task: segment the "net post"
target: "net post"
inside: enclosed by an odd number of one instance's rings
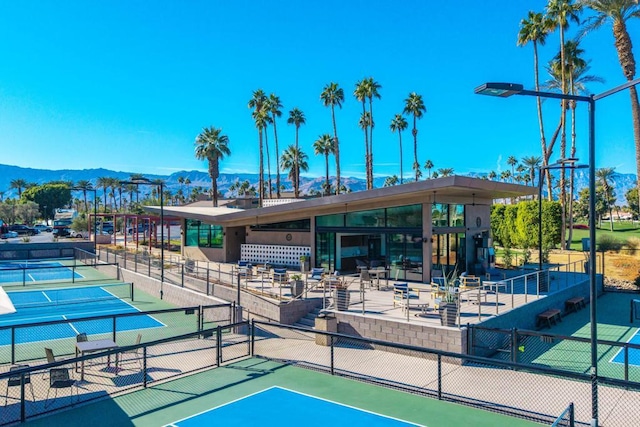
[[[135,296],[134,291],[134,283],[132,282],[128,285],[130,285],[130,297],[132,302],[135,301],[134,296]]]

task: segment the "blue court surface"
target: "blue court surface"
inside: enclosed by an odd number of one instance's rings
[[[127,284],[116,286],[68,288],[7,292],[17,312],[0,316],[0,327],[16,325],[26,325],[41,322],[106,315],[139,312],[137,308],[116,296],[120,292],[126,293]],[[74,337],[80,332],[90,334],[112,333],[113,319],[105,319],[28,327],[15,328],[15,342],[19,344],[56,339]],[[146,315],[121,318],[117,320],[117,331],[139,330],[166,326],[153,317]],[[0,333],[0,345],[11,345],[11,328],[1,328]]]
[[[224,425],[236,425],[243,426],[254,425],[264,427],[290,427],[302,425],[306,427],[323,427],[334,425],[367,426],[418,426],[416,424],[367,411],[278,387],[272,387],[267,389],[209,410],[172,423],[166,426],[180,427]]]
[[[629,365],[640,366],[640,349],[629,348],[628,353],[628,359]],[[617,363],[624,364],[625,360],[624,355],[624,350],[622,347],[611,360],[612,363]],[[628,341],[628,343],[635,344],[640,344],[640,329],[638,329],[632,337]]]
[[[65,280],[80,279],[84,277],[77,272],[75,272],[70,268],[65,266],[59,262],[5,262],[0,264],[0,283],[29,282],[33,282],[51,280]]]

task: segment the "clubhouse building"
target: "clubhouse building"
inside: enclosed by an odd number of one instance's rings
[[[182,218],[181,250],[184,256],[193,259],[226,262],[246,261],[255,264],[265,263],[296,268],[300,265],[300,256],[308,255],[311,267],[324,267],[326,271],[338,271],[343,274],[353,273],[361,266],[383,266],[389,269],[389,276],[398,280],[429,282],[432,269],[453,269],[479,274],[491,266],[494,257],[490,233],[490,207],[495,199],[509,200],[538,193],[534,187],[460,176],[450,176],[365,191],[307,199],[265,199],[265,207],[244,209],[229,206],[213,207],[200,204],[177,207],[163,207],[165,215]],[[160,212],[159,206],[145,208],[156,214]]]

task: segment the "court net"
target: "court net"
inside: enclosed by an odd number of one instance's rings
[[[572,402],[555,421],[551,425],[551,427],[574,427],[575,423],[574,418],[574,405]]]
[[[23,309],[64,305],[83,304],[93,305],[99,303],[120,300],[125,300],[134,301],[134,288],[133,283],[124,283],[103,284],[96,286],[53,288],[35,290],[15,291],[7,292],[14,306],[18,310]]]

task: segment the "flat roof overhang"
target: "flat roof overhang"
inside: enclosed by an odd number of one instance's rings
[[[314,216],[353,211],[429,202],[441,200],[449,204],[453,199],[458,203],[470,204],[474,202],[478,204],[492,203],[494,199],[509,198],[537,194],[537,187],[527,186],[462,176],[449,176],[370,190],[316,198],[268,207],[244,210],[221,207],[176,207],[172,206],[164,207],[165,214],[185,218],[196,219],[225,226],[243,226],[308,218]],[[144,206],[145,210],[159,214],[160,206]]]

